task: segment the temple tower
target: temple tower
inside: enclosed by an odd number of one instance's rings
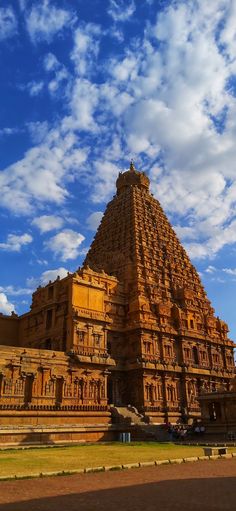
[[[149,192],[149,180],[145,173],[137,171],[132,162],[129,170],[119,174],[116,184],[117,188],[116,195],[108,205],[83,266],[98,272],[104,271],[109,275],[115,276],[123,287],[124,296],[123,311],[124,320],[122,328],[117,329],[115,320],[109,334],[109,344],[112,356],[116,359],[117,365],[112,374],[113,393],[111,400],[119,404],[133,404],[157,421],[166,419],[173,420],[199,414],[199,407],[197,396],[202,389],[214,389],[219,384],[227,386],[234,370],[233,343],[227,336],[228,329],[226,324],[215,316],[198,274],[177,237],[160,204]]]

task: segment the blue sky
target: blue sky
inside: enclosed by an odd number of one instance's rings
[[[153,193],[160,201],[199,272],[216,312],[229,324],[232,337],[236,338],[235,292],[236,288],[236,143],[236,3],[232,0],[189,0],[185,2],[178,0],[40,0],[9,0],[0,2],[0,188],[1,192],[0,213],[1,228],[0,235],[0,310],[7,313],[14,309],[20,314],[28,309],[32,291],[39,283],[44,284],[51,278],[73,271],[82,263],[106,204],[114,194],[117,174],[128,167],[130,158],[134,158],[136,167],[149,173]]]

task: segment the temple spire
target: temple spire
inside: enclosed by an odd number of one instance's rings
[[[136,169],[135,168],[134,162],[132,158],[130,164],[130,169],[128,169],[132,172],[135,172]]]
[[[119,174],[118,178],[116,182],[117,189],[117,193],[118,195],[122,192],[131,187],[136,186],[140,188],[143,188],[147,190],[149,189],[149,184],[150,184],[148,176],[144,173],[143,172],[139,172],[135,167],[133,160],[131,160],[129,170]]]

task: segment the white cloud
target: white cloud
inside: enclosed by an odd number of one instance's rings
[[[7,136],[15,134],[19,132],[20,130],[17,128],[16,128],[5,127],[0,129],[0,136]]]
[[[67,70],[64,65],[59,62],[56,56],[52,53],[48,53],[44,59],[44,67],[48,74],[49,72],[49,76],[53,76],[53,78],[49,81],[48,85],[48,89],[51,94],[53,94],[58,91],[59,87],[63,84],[67,85],[67,83],[70,79],[70,74]]]
[[[220,277],[215,277],[211,279],[211,281],[216,282],[223,284],[227,283],[226,282],[225,280]]]
[[[0,293],[0,312],[2,312],[4,314],[8,315],[13,311],[15,310],[14,304],[8,301],[8,299],[5,293],[1,292]]]
[[[191,257],[198,259],[203,259],[209,257],[214,258],[217,253],[226,245],[231,245],[236,243],[236,220],[234,220],[225,227],[219,226],[212,230],[211,234],[207,236],[206,240],[193,243],[185,243],[185,247]],[[198,227],[196,225],[196,233]]]
[[[74,64],[76,72],[78,76],[86,76],[88,78],[89,73],[94,71],[96,59],[98,55],[99,49],[99,45],[101,34],[101,30],[99,26],[92,23],[88,23],[87,25],[81,26],[75,30],[74,37],[74,45],[73,50],[71,53],[71,58]]]
[[[44,87],[44,83],[43,81],[35,82],[37,81],[32,81],[27,84],[27,89],[29,92],[30,96],[35,97],[33,96],[38,96]]]
[[[227,53],[232,60],[235,60],[236,46],[236,6],[235,1],[232,1],[228,3],[228,10],[227,15],[223,29],[221,32],[220,37],[220,41],[225,47]]]
[[[36,144],[40,144],[45,138],[49,131],[48,121],[36,121],[34,122],[28,122],[27,125],[26,125],[33,143]]]
[[[100,100],[105,103],[106,108],[109,108],[109,111],[113,113],[115,117],[121,116],[132,103],[133,99],[131,95],[126,92],[125,90],[121,92],[117,87],[108,83],[106,83],[101,86],[100,91]],[[114,133],[114,137],[116,138],[118,134]]]
[[[97,132],[97,125],[94,114],[99,102],[99,92],[98,87],[88,80],[79,77],[72,82],[66,69],[60,64],[55,56],[50,53],[43,62],[48,73],[53,71],[54,75],[48,86],[51,93],[56,93],[63,80],[69,86],[65,96],[65,102],[70,114],[58,121],[56,127],[51,127],[45,122],[28,123],[28,127],[32,140],[37,145],[26,152],[23,158],[0,172],[1,205],[19,214],[33,214],[43,202],[61,204],[68,198],[66,183],[70,182],[78,176],[81,168],[84,172],[83,164],[86,160],[88,151],[86,147],[81,148],[77,132],[81,130],[90,133]],[[80,74],[77,68],[80,57],[91,64],[91,55],[94,55],[96,44],[95,38],[100,37],[97,27],[90,24],[79,34],[75,33],[74,51],[72,55],[72,60],[75,66],[76,74]],[[86,39],[86,48],[83,49],[83,45],[80,39],[83,34]],[[42,8],[50,5],[44,2]]]
[[[66,229],[62,231],[49,239],[44,244],[46,248],[52,251],[55,257],[59,257],[62,261],[66,261],[69,259],[74,259],[78,256],[80,252],[79,248],[82,242],[84,241],[85,237],[81,234],[77,232],[70,229]]]
[[[97,160],[94,165],[95,175],[95,180],[96,186],[94,186],[94,190],[91,197],[92,201],[96,203],[102,202],[106,202],[110,195],[114,189],[114,183],[117,178],[120,171],[120,168],[111,161],[103,160]]]
[[[113,19],[116,22],[123,22],[128,20],[134,13],[136,8],[135,4],[133,0],[110,0],[109,4],[108,13]]]
[[[217,270],[214,266],[210,265],[206,268],[205,272],[208,273],[212,274],[213,273],[217,271]]]
[[[14,12],[12,8],[13,7],[0,7],[0,41],[7,39],[14,36],[17,32],[17,20]]]
[[[33,213],[39,204],[45,202],[62,204],[68,195],[64,182],[68,179],[72,180],[75,172],[78,174],[81,164],[87,159],[87,151],[78,147],[77,137],[63,125],[58,125],[58,129],[52,129],[47,132],[43,129],[43,139],[42,143],[28,150],[23,158],[5,169],[0,174],[1,200],[1,206],[18,213],[27,214]]]
[[[54,79],[53,79],[49,82],[48,87],[49,92],[53,94],[54,93],[57,91],[62,84],[63,82],[67,81],[68,77],[68,75],[67,71],[63,68],[62,68],[56,72]]]
[[[38,227],[41,233],[49,232],[50,231],[55,229],[59,229],[63,226],[64,222],[64,220],[60,217],[52,215],[42,215],[42,216],[34,218],[32,222],[31,222],[34,226]]]
[[[21,235],[9,234],[7,237],[7,241],[5,242],[0,243],[0,250],[12,251],[13,252],[20,252],[22,247],[31,243],[32,243],[33,239],[31,235],[30,235],[26,233]]]
[[[189,255],[190,258],[194,259],[202,259],[206,258],[209,254],[207,247],[200,243],[185,243],[184,245],[188,255]]]
[[[236,97],[228,88],[229,80],[235,76],[235,10],[232,1],[228,4],[223,0],[209,2],[191,0],[187,2],[172,2],[164,9],[159,11],[156,19],[147,25],[144,34],[132,39],[108,62],[103,60],[103,53],[99,51],[99,44],[103,35],[100,26],[89,24],[82,24],[74,32],[74,45],[70,56],[74,69],[65,78],[65,106],[68,110],[66,117],[58,122],[57,128],[46,128],[37,146],[28,151],[23,159],[0,173],[1,199],[2,205],[17,212],[33,213],[43,202],[61,204],[68,198],[67,183],[81,175],[90,188],[92,200],[97,203],[107,201],[114,190],[114,182],[123,163],[123,155],[135,157],[140,169],[150,171],[153,192],[158,198],[167,212],[180,237],[188,242],[186,246],[193,257],[213,257],[225,245],[236,241],[235,213],[236,197],[236,175],[235,171],[236,151],[235,141],[236,127]],[[58,77],[65,70],[54,54],[48,54],[44,62],[45,69],[51,78],[48,89],[55,95],[61,83]],[[135,2],[111,1],[110,14],[116,22],[128,19],[133,15]],[[87,149],[81,149],[78,143],[80,132],[90,150],[89,164],[86,165]],[[109,37],[114,36],[110,30]]]
[[[124,39],[124,33],[122,29],[121,28],[120,29],[121,25],[117,25],[114,24],[113,28],[112,26],[112,35],[113,39],[116,39],[119,43],[123,43]]]
[[[178,226],[174,226],[174,229],[177,235],[181,240],[190,239],[194,239],[196,234],[195,233],[195,229],[190,227],[177,225]]]
[[[229,275],[231,275],[236,276],[236,268],[224,268],[222,271]]]
[[[70,27],[72,25],[75,18],[73,13],[67,10],[59,8],[54,5],[48,0],[42,0],[39,4],[34,4],[31,10],[26,10],[26,23],[27,29],[31,39],[34,43],[45,40],[45,41],[50,42],[55,35],[66,27]]]
[[[103,214],[101,211],[97,211],[91,214],[90,214],[86,221],[87,228],[93,231],[97,230],[98,227],[101,221]]]
[[[111,80],[108,89],[116,89],[116,104],[124,92],[123,80],[126,92],[131,99],[117,121],[117,125],[128,142],[128,148],[141,164],[144,160],[146,168],[151,168],[152,190],[174,221],[177,212],[179,223],[176,229],[181,238],[194,241],[185,245],[193,258],[213,257],[224,245],[236,242],[234,219],[235,215],[236,193],[235,165],[236,157],[235,139],[236,127],[235,121],[236,107],[236,98],[226,89],[229,78],[235,74],[235,65],[232,55],[236,56],[235,35],[235,8],[231,8],[222,0],[216,0],[215,2],[191,1],[186,4],[180,2],[172,3],[164,10],[159,12],[155,23],[148,26],[143,40],[134,44],[132,49],[126,47],[125,54],[121,57],[114,57],[110,65]],[[157,155],[163,172],[155,173]],[[225,54],[225,49],[217,44],[224,41],[227,47],[231,60]],[[96,195],[97,199],[104,196],[97,186]],[[219,132],[217,121],[222,126]],[[97,177],[100,185],[100,176],[97,172]],[[111,96],[107,100],[111,103]]]
[[[82,78],[78,78],[74,83],[70,104],[73,115],[72,121],[73,123],[73,128],[88,132],[96,132],[98,128],[97,124],[94,118],[94,114],[99,102],[99,91],[97,85],[92,83],[87,80]]]
[[[48,263],[48,261],[44,259],[36,259],[37,264],[38,264],[42,266],[43,265],[47,265]],[[33,261],[32,264],[34,264]]]
[[[26,285],[30,288],[31,288],[35,289],[38,285],[42,285],[43,286],[47,285],[49,281],[53,281],[57,279],[57,277],[63,278],[67,276],[68,272],[68,270],[67,269],[63,267],[59,267],[59,268],[47,270],[43,272],[40,276],[41,277],[31,277],[27,278]]]
[[[11,285],[7,285],[9,286],[0,286],[0,292],[3,292],[11,296],[31,295],[33,291],[32,289],[26,288],[17,288]]]
[[[50,280],[53,281],[57,279],[57,277],[60,277],[61,279],[67,276],[68,272],[68,270],[63,267],[58,267],[60,268],[44,271],[46,272],[43,272],[40,278],[40,282],[42,285],[46,285]]]
[[[47,54],[44,59],[44,64],[45,70],[49,72],[52,71],[56,70],[59,66],[60,68],[60,64],[57,58],[54,54],[50,52],[50,53]]]
[[[111,66],[111,73],[113,74],[114,78],[119,80],[119,82],[126,81],[129,79],[134,79],[137,77],[138,65],[138,56],[135,55],[131,53],[128,53],[125,57],[122,62],[120,62],[116,63],[116,59],[113,59],[110,66]]]
[[[29,2],[29,0],[18,0],[20,10],[23,11],[26,9],[27,5]]]

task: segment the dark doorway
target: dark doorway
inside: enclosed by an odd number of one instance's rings
[[[198,365],[199,363],[198,350],[196,346],[194,346],[192,350],[193,352],[193,358],[194,364]]]
[[[25,405],[28,405],[32,400],[32,396],[33,380],[33,376],[31,375],[27,375],[25,381],[25,388],[24,399]]]
[[[56,404],[59,405],[61,404],[63,395],[63,378],[57,378],[56,381]]]
[[[107,392],[108,400],[108,404],[113,404],[113,383],[111,379],[109,378],[108,377],[107,386]]]

